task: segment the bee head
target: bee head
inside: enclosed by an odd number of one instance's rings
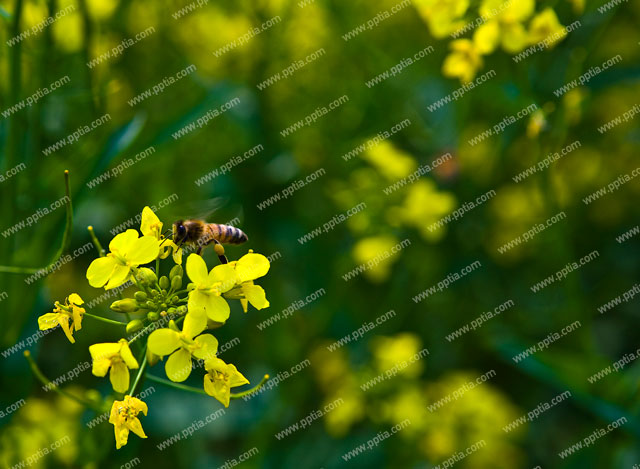
[[[173,223],[173,239],[175,243],[179,245],[183,243],[186,239],[187,235],[187,231],[184,225],[182,220],[179,220]]]

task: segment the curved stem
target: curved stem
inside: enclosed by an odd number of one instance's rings
[[[30,368],[34,375],[48,390],[52,390],[57,393],[73,400],[96,411],[102,411],[96,404],[72,394],[60,388],[46,377],[39,368],[31,356],[30,351],[26,349],[23,353],[29,364]]]
[[[91,238],[94,245],[98,251],[100,257],[104,257],[105,255],[105,251],[102,246],[97,237],[92,226],[88,226],[87,228],[89,232]]]
[[[260,382],[254,387],[248,390],[242,392],[236,393],[231,393],[230,398],[233,399],[238,399],[256,392],[264,385],[269,378],[269,374],[265,374]]]
[[[107,323],[123,326],[127,326],[127,323],[122,322],[109,319],[105,318],[85,312],[84,315]]]
[[[207,395],[204,389],[197,388],[190,386],[184,385],[151,375],[147,374],[146,376],[149,380],[177,389],[189,392],[200,394]]]

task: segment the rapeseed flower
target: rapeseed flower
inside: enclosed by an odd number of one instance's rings
[[[202,257],[196,254],[192,254],[187,258],[186,269],[188,277],[194,284],[193,290],[189,292],[188,303],[189,311],[194,314],[206,313],[206,316],[213,321],[224,323],[229,318],[230,310],[228,303],[221,295],[228,291],[236,285],[237,281],[237,276],[236,269],[230,264],[219,265],[215,267],[208,272],[206,264]]]
[[[45,330],[53,328],[59,324],[63,330],[66,336],[71,343],[75,343],[73,336],[73,332],[81,329],[82,320],[85,309],[78,306],[85,303],[78,294],[74,293],[65,299],[65,304],[63,305],[56,301],[54,309],[52,313],[46,313],[38,318],[39,330]]]
[[[205,368],[207,372],[204,378],[204,388],[206,393],[220,401],[225,407],[229,407],[230,397],[230,389],[235,387],[250,383],[237,369],[233,364],[227,364],[221,359],[214,357],[205,361]]]
[[[114,390],[117,392],[126,392],[129,386],[129,369],[137,369],[139,366],[130,349],[128,343],[125,339],[121,339],[116,343],[101,343],[90,346],[89,349],[93,362],[92,372],[95,376],[104,377],[110,368],[110,380]]]
[[[116,450],[127,444],[130,431],[142,438],[147,438],[140,421],[137,416],[141,411],[146,417],[148,410],[147,404],[137,398],[126,395],[123,401],[115,400],[112,406],[109,419],[109,423],[114,424],[114,429],[116,444]]]

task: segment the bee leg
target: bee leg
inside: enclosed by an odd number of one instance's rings
[[[227,264],[228,260],[225,255],[225,252],[224,248],[220,242],[214,239],[213,241],[214,243],[214,249],[219,258],[221,264]]]

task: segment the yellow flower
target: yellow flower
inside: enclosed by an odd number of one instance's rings
[[[141,411],[146,417],[148,410],[147,405],[139,399],[126,395],[123,401],[115,400],[112,406],[110,414],[109,423],[113,424],[115,433],[116,447],[118,449],[127,444],[130,430],[142,438],[147,438],[142,427],[141,423],[137,417]]]
[[[488,21],[477,28],[473,36],[473,42],[478,52],[479,53],[484,55],[489,54],[495,50],[500,38],[500,27],[498,21]]]
[[[91,286],[98,288],[103,286],[107,289],[115,288],[126,282],[130,276],[133,269],[140,265],[148,263],[157,258],[159,250],[157,240],[151,236],[143,236],[139,238],[137,231],[130,229],[115,236],[109,245],[110,252],[107,256],[96,259],[89,266],[86,276]]]
[[[442,38],[456,31],[464,26],[465,22],[460,19],[467,11],[469,4],[469,0],[413,0],[415,7],[422,18],[428,24],[431,34],[436,38]]]
[[[126,392],[129,386],[129,373],[128,369],[137,369],[139,365],[132,353],[125,339],[121,339],[116,343],[105,343],[95,344],[89,347],[90,354],[93,360],[93,365],[92,372],[95,376],[104,377],[110,367],[110,380],[114,390],[117,392]]]
[[[52,313],[46,313],[38,318],[39,330],[45,330],[53,328],[59,324],[70,342],[75,344],[75,340],[72,335],[74,331],[80,330],[83,316],[85,309],[78,306],[85,303],[78,294],[74,293],[65,299],[65,304],[63,305],[56,301],[54,309]]]
[[[153,237],[157,240],[160,249],[158,257],[164,259],[172,252],[173,261],[177,264],[182,264],[182,249],[170,239],[162,237],[162,230],[163,224],[151,209],[147,206],[143,207],[140,231],[144,235]]]
[[[470,82],[475,76],[477,71],[482,65],[482,61],[480,52],[472,40],[464,39],[459,39],[451,42],[450,46],[453,51],[446,58],[443,64],[443,74],[448,77],[459,78],[462,83]]]
[[[230,313],[230,309],[225,299],[221,295],[234,287],[237,282],[237,276],[236,271],[231,264],[218,265],[208,272],[206,264],[202,257],[196,254],[191,254],[188,258],[186,264],[186,270],[190,280],[195,284],[195,288],[189,292],[188,303],[188,307],[189,311],[195,314],[200,314],[204,311],[211,320],[218,322],[225,322]]]
[[[205,369],[208,371],[204,378],[204,388],[206,393],[220,401],[225,407],[229,407],[230,397],[230,388],[250,383],[237,369],[233,364],[227,364],[222,360],[218,358],[212,358],[205,361]]]
[[[165,371],[170,380],[176,382],[182,382],[189,377],[192,367],[191,356],[205,360],[217,355],[218,340],[211,334],[197,335],[206,329],[207,319],[204,315],[190,312],[185,317],[182,333],[178,330],[174,323],[170,322],[170,328],[160,329],[152,332],[148,340],[148,348],[152,353],[161,357],[170,355],[165,366]]]
[[[532,44],[537,44],[544,41],[549,47],[563,38],[567,35],[565,27],[560,24],[555,12],[552,8],[546,8],[532,19],[529,32],[529,39]]]
[[[258,310],[269,306],[264,289],[258,285],[254,285],[253,280],[265,276],[271,266],[268,260],[264,255],[254,253],[251,251],[236,262],[232,263],[235,269],[237,276],[237,282],[239,286],[230,291],[229,298],[239,297],[245,314],[247,311],[248,302]]]
[[[514,53],[523,49],[529,44],[526,30],[522,23],[528,19],[533,14],[535,7],[535,0],[484,0],[479,9],[480,16],[491,18],[500,25],[500,37],[502,48],[509,53]]]

